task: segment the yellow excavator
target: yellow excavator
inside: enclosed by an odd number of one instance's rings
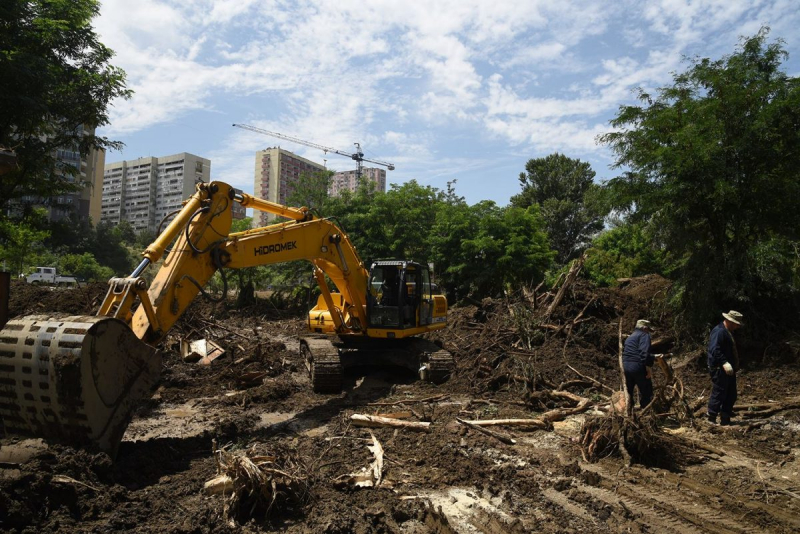
[[[216,272],[298,260],[311,261],[321,294],[307,316],[310,335],[300,340],[314,390],[321,393],[341,392],[343,368],[355,365],[399,364],[417,371],[423,379],[438,382],[445,380],[455,367],[451,353],[418,335],[446,327],[447,303],[443,295],[435,295],[428,265],[402,260],[376,260],[368,271],[346,234],[332,220],[319,217],[306,208],[289,207],[237,192],[225,182],[201,183],[167,227],[142,254],[144,259],[129,277],[110,279],[108,292],[96,316],[28,316],[10,320],[0,332],[0,417],[6,433],[31,435],[115,453],[138,402],[152,391],[159,378],[162,361],[155,347],[164,337]],[[230,233],[233,202],[290,220],[238,233]],[[141,274],[167,254],[150,286]],[[329,279],[338,291],[329,290]]]

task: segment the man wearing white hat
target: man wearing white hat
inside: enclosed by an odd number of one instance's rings
[[[651,322],[641,319],[636,323],[634,332],[627,338],[624,344],[622,359],[628,398],[633,406],[634,398],[634,388],[639,388],[640,407],[644,408],[650,403],[653,397],[653,391],[652,378],[650,369],[654,363],[656,357],[651,352]]]
[[[736,372],[739,367],[739,358],[732,332],[743,325],[743,315],[736,311],[732,310],[727,313],[722,313],[723,321],[711,331],[708,349],[708,358],[707,362],[711,376],[713,385],[708,406],[708,421],[715,424],[719,414],[721,425],[729,425],[737,395]]]

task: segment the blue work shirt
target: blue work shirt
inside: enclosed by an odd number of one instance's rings
[[[654,355],[650,353],[651,345],[651,337],[649,333],[641,329],[635,329],[633,333],[625,340],[622,358],[624,367],[632,368],[637,367],[649,367],[653,365],[655,360]]]
[[[710,369],[715,369],[721,367],[724,363],[728,362],[735,366],[733,338],[731,334],[725,327],[723,321],[711,331],[708,348],[708,355],[707,364]]]

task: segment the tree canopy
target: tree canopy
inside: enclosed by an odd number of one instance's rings
[[[120,148],[122,144],[94,134],[95,129],[108,123],[108,107],[113,98],[128,98],[131,92],[125,88],[125,72],[109,63],[114,53],[98,41],[90,22],[99,12],[99,0],[4,0],[0,5],[0,110],[0,147],[15,154],[17,164],[0,175],[0,213],[4,213],[9,202],[25,196],[51,197],[78,189],[78,169],[63,158],[59,160],[55,155],[58,149],[86,155],[90,149]]]
[[[603,216],[595,199],[601,187],[594,183],[595,173],[588,163],[556,153],[543,158],[530,159],[525,166],[526,172],[520,174],[519,178],[522,188],[520,193],[511,198],[512,205],[523,209],[538,203],[552,247],[557,251],[557,260],[562,264],[578,255],[588,244],[591,237],[603,227]]]
[[[640,105],[622,106],[611,124],[618,130],[599,137],[616,153],[616,165],[630,170],[607,184],[614,207],[627,213],[630,221],[648,223],[656,245],[666,251],[676,279],[681,308],[693,317],[706,316],[727,307],[751,305],[753,300],[767,295],[792,297],[784,291],[797,289],[790,283],[798,256],[776,254],[798,239],[800,184],[800,80],[788,76],[780,67],[787,55],[780,40],[767,43],[768,29],[762,29],[756,36],[743,38],[734,53],[718,60],[694,58],[685,72],[674,75],[673,83],[650,94],[640,90]],[[779,259],[783,267],[763,268]]]

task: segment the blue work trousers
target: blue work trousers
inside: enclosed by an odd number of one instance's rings
[[[625,380],[626,384],[626,390],[633,405],[635,400],[634,393],[634,388],[638,388],[640,399],[640,407],[644,408],[652,401],[653,395],[653,389],[652,380],[646,377],[646,367],[643,365],[624,365]]]
[[[736,375],[727,375],[724,369],[718,368],[710,370],[713,385],[708,406],[708,413],[712,415],[723,414],[732,414],[734,404],[737,398],[737,390]]]

